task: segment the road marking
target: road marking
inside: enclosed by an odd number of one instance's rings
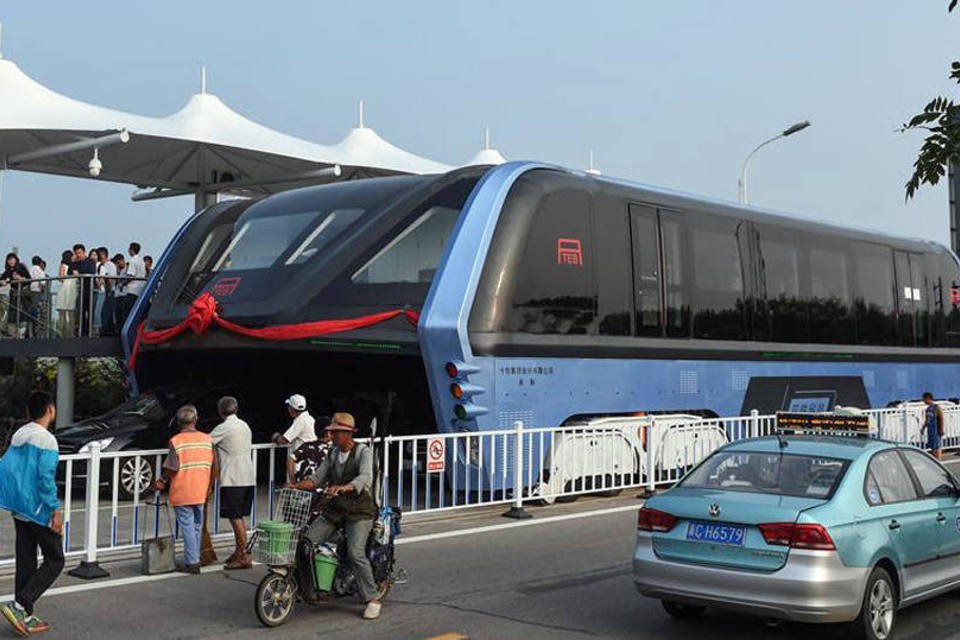
[[[469,640],[468,636],[459,633],[451,632],[428,638],[425,640]]]
[[[396,539],[395,545],[411,544],[441,539],[492,532],[520,527],[530,526],[611,514],[628,511],[639,511],[640,504],[616,507],[541,518],[534,518],[494,525],[490,525],[422,535]]]
[[[575,513],[483,526],[396,539],[396,545],[423,543],[434,540],[488,533],[520,527],[531,526],[612,514],[628,511],[637,511],[640,505],[629,505]],[[44,597],[84,592],[177,578],[186,578],[189,574],[174,572],[147,576],[136,576],[100,582],[85,583],[52,588],[45,593]],[[204,567],[200,570],[204,574],[223,571],[223,564]],[[15,598],[14,594],[0,595],[0,601],[9,601]],[[465,636],[450,636],[451,640]]]

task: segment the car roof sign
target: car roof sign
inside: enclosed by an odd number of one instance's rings
[[[870,437],[869,415],[847,415],[831,413],[776,412],[776,430],[778,434],[789,435],[807,434],[816,435],[831,435],[851,437]]]

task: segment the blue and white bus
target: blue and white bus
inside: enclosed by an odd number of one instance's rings
[[[827,224],[531,162],[514,162],[499,166],[462,169],[444,175],[377,178],[292,190],[258,200],[215,204],[188,221],[168,248],[125,329],[128,349],[141,322],[152,330],[182,322],[192,301],[206,291],[216,296],[222,317],[248,327],[363,318],[388,310],[419,311],[416,327],[403,316],[361,329],[288,342],[259,341],[215,328],[141,349],[136,374],[140,388],[173,383],[236,385],[275,404],[294,391],[306,394],[315,412],[346,409],[367,417],[388,415],[394,434],[508,429],[518,420],[535,427],[560,425],[584,418],[662,412],[726,416],[780,410],[824,410],[839,404],[873,408],[930,391],[940,398],[956,395],[960,369],[960,269],[955,255],[938,244]]]

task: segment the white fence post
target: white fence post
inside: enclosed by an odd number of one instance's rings
[[[652,415],[647,427],[646,448],[646,465],[646,490],[649,496],[654,493],[656,484],[656,458],[657,436],[656,420]]]
[[[532,515],[524,510],[523,505],[524,479],[524,459],[525,457],[523,421],[515,421],[514,426],[515,450],[514,481],[514,489],[513,504],[509,510],[503,514],[506,517],[517,519],[527,519],[532,518]]]
[[[100,566],[97,560],[100,474],[101,451],[99,442],[92,442],[90,446],[90,456],[87,461],[86,478],[85,544],[86,550],[85,558],[79,566],[69,571],[69,575],[84,579],[94,579],[108,577],[109,573]],[[115,458],[114,465],[119,462]]]
[[[900,408],[901,414],[901,426],[902,430],[901,443],[908,444],[911,442],[909,434],[908,423],[908,416],[907,409],[905,406]]]

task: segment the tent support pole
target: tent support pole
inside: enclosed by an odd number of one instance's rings
[[[209,206],[218,203],[218,192],[210,192],[200,188],[195,193],[195,212],[199,212]]]

